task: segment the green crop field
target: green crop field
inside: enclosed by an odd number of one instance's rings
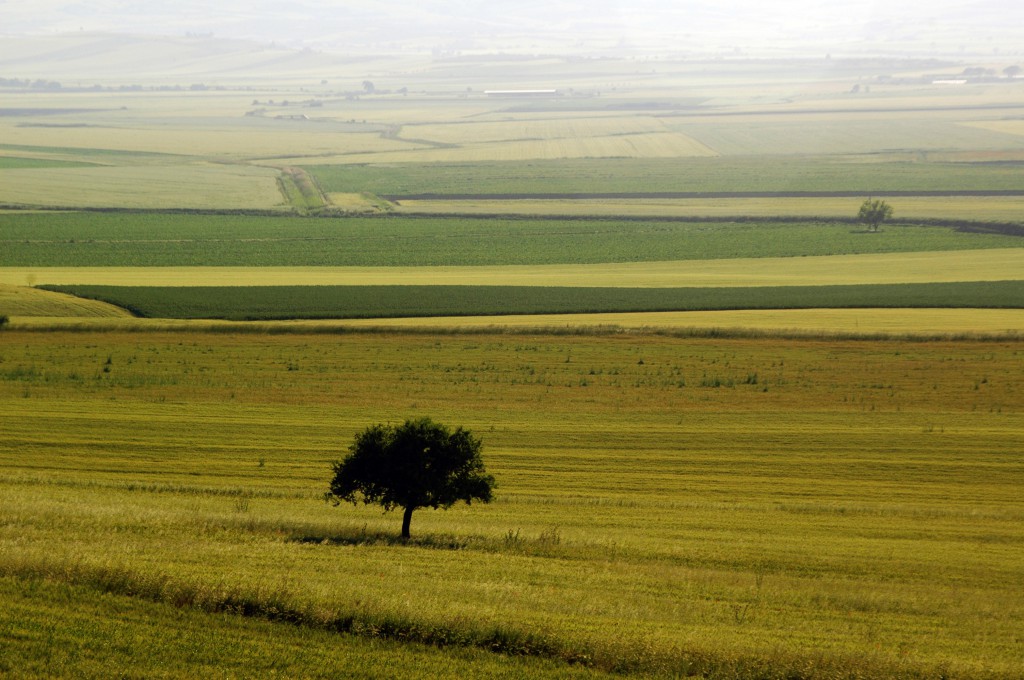
[[[864,162],[858,157],[808,158],[797,156],[781,159],[765,156],[746,158],[719,158],[538,160],[527,162],[485,162],[437,164],[369,164],[308,166],[327,192],[349,192],[368,191],[379,195],[452,194],[584,194],[678,192],[730,192],[855,191],[867,193],[885,191],[961,191],[1024,190],[1021,162],[999,163],[897,162]]]
[[[376,645],[380,639],[505,648],[607,670],[716,678],[801,677],[1016,678],[1021,674],[1024,603],[1020,592],[1024,470],[1019,459],[1022,365],[1020,343],[682,339],[640,334],[600,336],[400,334],[279,335],[215,333],[68,333],[0,331],[0,402],[7,417],[0,449],[0,570],[6,603],[0,625],[8,634],[3,662],[42,673],[91,675],[102,661],[132,659],[135,645],[151,647],[142,668],[185,674],[197,664],[304,669],[290,644],[375,672],[372,658],[456,672],[482,662],[482,673],[511,662]],[[410,543],[396,541],[398,519],[371,507],[331,507],[320,500],[333,461],[360,427],[422,413],[467,426],[483,437],[485,462],[500,484],[494,504],[415,513]],[[116,622],[122,615],[136,622],[128,639]],[[530,666],[509,666],[509,673],[532,674]],[[58,631],[51,619],[73,622]]]
[[[1021,247],[1021,236],[959,232],[947,227],[887,225],[881,234],[868,234],[858,225],[839,222],[774,222],[770,221],[716,222],[649,221],[626,219],[527,219],[372,217],[303,219],[284,217],[141,213],[0,213],[0,267],[31,266],[418,266],[523,265],[776,257]]]
[[[252,320],[342,318],[366,318],[528,314],[558,314],[738,309],[861,308],[1018,308],[1024,306],[1024,281],[986,281],[980,282],[822,286],[679,288],[609,288],[521,286],[401,286],[159,287],[49,286],[45,288],[121,306],[142,317]]]

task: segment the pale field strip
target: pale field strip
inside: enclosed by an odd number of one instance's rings
[[[357,153],[342,157],[323,158],[313,161],[320,163],[343,163],[466,162],[539,160],[587,158],[654,158],[711,157],[719,155],[713,149],[686,135],[675,132],[654,133],[582,138],[568,138],[541,140],[516,140],[470,144],[453,148],[434,148],[362,154]]]
[[[187,122],[163,127],[86,127],[54,128],[9,126],[3,129],[3,143],[30,146],[49,146],[67,154],[66,149],[107,149],[128,152],[143,152],[208,157],[259,158],[278,156],[337,155],[405,151],[423,146],[409,142],[383,138],[378,132],[340,132],[317,129],[317,124],[309,121],[265,121],[265,125],[232,127],[229,120],[219,127],[207,123],[189,126]],[[173,157],[162,161],[173,162]]]
[[[451,124],[409,125],[402,128],[401,137],[428,139],[441,143],[456,144],[474,144],[505,141],[594,138],[609,136],[671,132],[662,121],[646,116],[631,116],[627,117],[577,117],[562,119],[465,122]]]
[[[963,333],[1014,334],[1024,331],[1024,310],[986,309],[808,309],[804,310],[757,310],[546,315],[518,315],[512,316],[364,319],[337,321],[338,325],[355,327],[426,328],[568,328],[609,326],[627,329],[690,329],[713,328],[742,331],[746,330],[785,331],[815,333],[959,334]],[[318,322],[304,321],[291,323],[314,326]]]
[[[702,142],[724,155],[777,154],[809,153],[816,154],[839,154],[881,152],[903,149],[920,151],[977,150],[997,150],[1024,147],[1024,141],[995,129],[963,125],[958,122],[904,117],[891,117],[874,120],[849,119],[838,125],[836,120],[818,121],[805,120],[773,121],[749,121],[741,125],[733,121],[699,124],[676,123],[673,128]]]
[[[594,328],[669,330],[712,329],[822,334],[839,333],[847,334],[940,335],[976,334],[1014,336],[1024,332],[1024,309],[871,309],[740,310],[724,311],[442,317],[242,322],[214,320],[136,319],[123,312],[104,316],[85,309],[76,309],[63,300],[56,300],[49,306],[40,306],[23,314],[10,314],[10,327],[15,329],[52,328],[57,327],[70,329],[167,330],[241,329],[250,328],[312,331],[351,328],[496,330],[506,329],[524,332]]]
[[[1018,280],[1024,279],[1024,247],[977,250],[779,258],[761,258],[568,265],[525,265],[434,267],[0,267],[0,284],[17,285],[212,286],[365,285],[483,285],[611,287],[733,287],[874,284]]]
[[[1024,136],[1024,120],[1000,120],[998,121],[974,121],[963,124],[969,126],[1017,136]]]
[[[667,199],[657,198],[615,199],[590,198],[582,199],[531,199],[497,200],[483,199],[451,200],[402,200],[395,206],[397,212],[443,214],[458,213],[544,215],[602,215],[714,217],[751,216],[852,217],[856,215],[863,198],[837,197],[805,198],[764,198]],[[916,218],[937,219],[962,219],[974,221],[1024,221],[1024,196],[981,197],[977,196],[923,197],[894,197],[886,201],[895,208],[894,219]]]
[[[169,208],[248,209],[285,208],[277,183],[278,172],[271,168],[244,165],[198,164],[70,168],[0,169],[0,203],[74,207]]]

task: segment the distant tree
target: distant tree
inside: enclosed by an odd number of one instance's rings
[[[892,207],[882,200],[875,200],[867,199],[861,204],[858,216],[859,221],[867,225],[872,232],[877,231],[881,223],[890,218],[893,213]]]
[[[9,322],[9,318],[5,315],[0,315],[0,329],[1,329]]]
[[[363,90],[367,93],[370,94],[374,93],[376,88],[373,82],[369,80],[364,80],[362,83]]]
[[[1012,65],[1003,69],[1004,74],[1009,78],[1016,78],[1021,72],[1021,66],[1017,65]]]
[[[336,505],[342,502],[380,504],[386,512],[397,507],[403,508],[402,538],[409,538],[412,512],[419,508],[449,508],[460,500],[470,504],[474,500],[490,502],[496,484],[494,478],[485,471],[481,456],[481,441],[460,427],[452,431],[428,418],[405,421],[401,426],[373,425],[356,435],[346,458],[333,464],[334,473],[326,499]]]

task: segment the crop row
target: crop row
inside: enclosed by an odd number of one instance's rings
[[[859,226],[838,222],[788,222],[767,220],[702,222],[656,220],[598,219],[379,217],[309,219],[249,215],[73,212],[69,213],[0,213],[0,266],[428,266],[601,263],[957,250],[1021,246],[1020,238],[1012,235],[962,233],[943,226],[886,226],[880,234],[867,234]]]
[[[236,320],[258,320],[308,318],[355,318],[461,316],[751,309],[939,307],[974,308],[1018,308],[1024,300],[1024,281],[720,288],[628,288],[512,286],[333,286],[181,287],[46,286],[50,289],[121,306],[142,317],[171,318],[220,318]]]

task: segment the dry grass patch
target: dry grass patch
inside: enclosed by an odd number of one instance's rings
[[[97,301],[79,298],[69,295],[22,286],[0,284],[0,313],[12,317],[22,317],[101,318],[107,320],[114,318],[131,318],[130,314],[122,308]]]

